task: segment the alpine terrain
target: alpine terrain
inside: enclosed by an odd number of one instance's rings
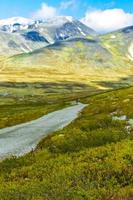
[[[131,200],[133,196],[133,114],[131,107],[133,104],[133,26],[128,26],[124,28],[104,34],[100,34],[80,21],[70,16],[58,16],[45,20],[33,20],[21,17],[16,17],[0,20],[0,173],[0,200],[101,200]]]

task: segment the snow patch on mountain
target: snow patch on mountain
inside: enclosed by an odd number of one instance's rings
[[[66,18],[69,22],[73,22],[74,18],[73,20],[73,17],[69,16],[66,16]]]
[[[17,23],[21,24],[26,25],[34,21],[32,20],[27,18],[21,17],[11,17],[13,18],[9,18],[0,20],[0,24],[1,26],[6,25],[13,25]]]
[[[109,38],[114,39],[116,38],[116,35],[110,35],[112,36]]]
[[[79,26],[78,29],[83,36],[87,36],[86,35]]]
[[[133,61],[133,43],[132,43],[129,48],[128,50],[130,55],[128,55],[128,58]]]
[[[27,30],[29,26],[29,24],[33,23],[34,22],[30,19],[21,17],[13,17],[11,18],[0,20],[0,30],[8,32],[16,32],[20,30]]]

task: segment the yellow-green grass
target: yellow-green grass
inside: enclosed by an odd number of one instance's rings
[[[104,200],[110,199],[108,200],[123,200],[121,199],[129,200],[133,195],[133,131],[127,132],[128,121],[112,121],[112,115],[120,116],[124,115],[133,120],[133,114],[132,110],[133,102],[133,88],[132,88],[122,89],[102,94],[95,95],[91,97],[81,98],[81,102],[87,103],[88,105],[74,122],[64,129],[53,134],[44,139],[38,146],[35,152],[32,152],[20,158],[13,158],[3,161],[0,165],[0,198],[3,200],[19,199],[28,200]]]
[[[86,96],[86,93],[84,92],[80,93],[68,94],[59,94],[44,96],[39,96],[23,97],[25,98],[19,97],[18,98],[12,97],[6,97],[0,98],[0,128],[3,128],[30,121],[38,118],[44,115],[53,111],[58,110],[65,107],[66,106],[71,105],[71,102],[78,98]]]
[[[99,64],[99,58],[86,59],[85,51],[82,49],[86,48],[81,47],[81,53],[77,54],[74,48],[65,47],[61,50],[55,50],[57,51],[46,49],[39,53],[35,53],[26,55],[25,54],[16,56],[8,59],[0,63],[0,68],[2,69],[0,75],[0,82],[9,82],[16,83],[14,82],[23,83],[23,82],[30,83],[46,83],[46,84],[50,82],[54,83],[73,82],[81,83],[94,87],[101,89],[108,88],[100,85],[100,81],[111,82],[117,82],[121,83],[123,78],[128,78],[126,84],[132,85],[132,80],[129,80],[133,74],[132,62],[127,57],[119,55],[113,50],[111,53],[112,58],[108,62],[108,56],[106,59],[106,54],[104,59],[107,60],[106,67],[104,63]],[[77,43],[76,45],[78,49],[82,44]],[[99,56],[104,56],[103,54]]]

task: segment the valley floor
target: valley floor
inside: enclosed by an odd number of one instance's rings
[[[0,200],[17,200],[21,199],[26,200],[103,200],[110,200],[128,200],[133,198],[133,127],[131,122],[133,118],[132,105],[133,107],[133,87],[130,88],[107,92],[103,94],[99,94],[91,97],[84,97],[80,98],[80,101],[88,105],[76,120],[67,127],[62,130],[58,131],[44,139],[38,146],[36,150],[20,158],[10,158],[0,163]],[[57,105],[51,109],[57,109]],[[43,111],[41,107],[39,111]],[[66,104],[63,102],[62,106]]]

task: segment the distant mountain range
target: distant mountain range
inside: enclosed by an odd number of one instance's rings
[[[133,60],[133,43],[132,45],[133,39],[133,27],[127,27],[123,29],[107,34],[100,36],[93,30],[74,18],[69,16],[60,16],[45,21],[41,20],[33,21],[33,20],[21,17],[15,17],[3,20],[0,20],[0,40],[1,44],[0,49],[0,55],[13,55],[23,53],[27,53],[32,52],[38,49],[54,44],[58,42],[65,41],[78,38],[82,38],[95,40],[95,46],[97,49],[97,44],[101,45],[101,49],[106,47],[106,51],[110,51],[110,47],[111,48],[115,48],[116,45],[119,50],[119,53],[125,53],[127,57],[131,60]],[[111,47],[106,44],[110,42]]]
[[[26,53],[31,52],[35,50],[49,45],[55,43],[55,42],[70,39],[68,38],[84,37],[95,35],[95,32],[90,28],[83,24],[79,21],[74,19],[71,17],[55,17],[54,19],[50,19],[46,21],[40,21],[42,20],[34,21],[23,18],[17,17],[18,18],[13,18],[5,20],[1,20],[0,23],[0,39],[1,45],[0,50],[0,54],[10,53],[8,54],[12,55],[20,53]]]
[[[66,47],[69,48],[74,48],[74,43],[77,44],[77,40],[81,42],[84,47],[84,44],[87,50],[88,51],[84,51],[85,61],[87,59],[93,60],[96,66],[102,63],[102,65],[106,65],[108,60],[113,56],[115,57],[118,55],[125,56],[126,59],[133,60],[133,27],[127,27],[123,29],[107,34],[101,35],[98,34],[93,30],[74,18],[69,16],[59,16],[45,21],[41,20],[35,21],[25,18],[19,17],[10,18],[6,20],[0,20],[0,40],[1,44],[0,49],[0,55],[14,55],[24,53],[34,52],[35,50],[40,49],[44,47],[48,47],[49,49],[58,44],[58,49]],[[76,55],[78,55],[78,50],[76,47]],[[85,48],[81,48],[80,51],[82,50]],[[106,66],[112,65],[111,63]],[[88,57],[85,57],[86,53]],[[108,58],[106,59],[107,54]],[[67,43],[63,42],[67,41]],[[99,60],[99,62],[96,61]]]
[[[71,28],[77,28],[78,30],[77,32],[82,34],[82,35],[86,36],[87,33],[88,35],[88,29],[90,34],[90,32],[94,32],[93,30],[82,24],[82,23],[70,16],[58,16],[53,19],[43,20],[33,20],[21,17],[17,17],[9,18],[4,20],[0,20],[0,30],[7,32],[19,32],[21,30],[36,29],[43,26],[43,27],[48,28],[48,27],[59,28],[65,24],[69,24],[73,25],[73,27],[70,27]],[[73,31],[72,29],[71,31]],[[65,35],[64,36],[65,38]],[[75,27],[74,26],[75,25]]]

